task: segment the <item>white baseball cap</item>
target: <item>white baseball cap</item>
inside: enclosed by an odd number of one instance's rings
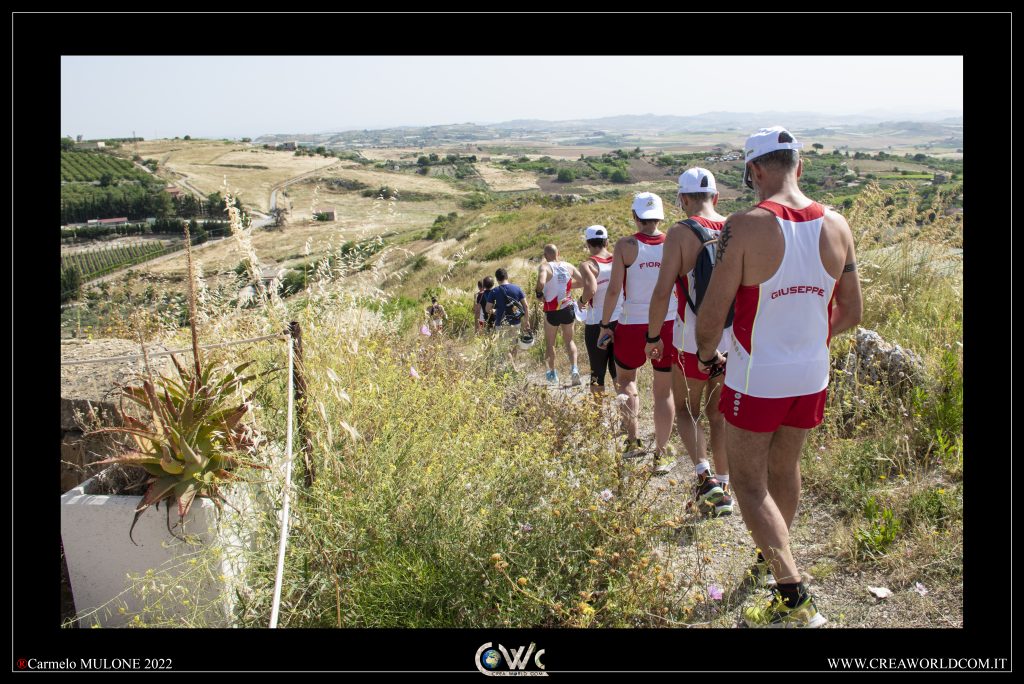
[[[773,126],[769,128],[762,128],[748,138],[744,147],[745,163],[771,152],[784,149],[801,149],[804,145],[797,141],[791,133],[781,126]]]
[[[608,234],[606,228],[600,225],[593,225],[585,228],[585,240],[598,239],[608,239]]]
[[[709,170],[699,167],[695,167],[687,170],[679,176],[678,194],[703,193],[718,193],[715,180],[713,175]]]
[[[744,146],[745,163],[743,175],[743,183],[749,188],[753,189],[753,185],[749,170],[746,164],[761,156],[778,150],[789,149],[801,149],[804,145],[797,141],[794,136],[781,126],[775,126],[768,128],[762,128],[748,138]]]
[[[664,212],[661,198],[657,194],[649,192],[643,192],[635,195],[632,205],[632,209],[640,220],[645,220],[655,219],[664,220]]]

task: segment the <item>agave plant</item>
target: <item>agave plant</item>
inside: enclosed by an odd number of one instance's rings
[[[106,428],[96,431],[132,435],[136,449],[98,462],[104,464],[123,464],[141,466],[150,476],[145,483],[148,487],[136,511],[129,533],[130,540],[136,523],[148,507],[163,501],[167,505],[168,530],[173,535],[170,523],[170,503],[176,502],[181,526],[196,497],[210,498],[220,510],[225,500],[219,490],[219,483],[238,478],[232,471],[239,465],[258,467],[242,458],[255,444],[253,432],[241,421],[249,410],[248,401],[238,402],[239,390],[255,375],[242,375],[251,362],[246,362],[232,369],[208,367],[201,371],[185,368],[171,355],[179,378],[160,376],[157,381],[145,380],[141,386],[128,386],[121,389],[121,426]],[[146,410],[146,421],[135,418],[123,411],[125,398]]]

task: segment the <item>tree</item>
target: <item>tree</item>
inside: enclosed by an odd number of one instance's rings
[[[575,174],[573,170],[568,168],[563,168],[558,170],[557,179],[558,182],[572,182],[575,178]]]
[[[417,165],[424,167],[428,165],[430,161],[428,157],[422,154],[417,161]]]
[[[61,137],[61,151],[71,151],[74,147],[74,142],[72,138],[68,137]]]
[[[630,181],[630,178],[626,172],[622,169],[617,169],[611,173],[610,178],[611,182],[616,183],[625,183]]]
[[[286,225],[287,221],[288,209],[279,206],[270,211],[270,215],[273,220],[272,221],[271,226],[275,228],[282,228]]]
[[[824,145],[820,143],[813,143],[812,146],[815,150],[819,150],[823,149]]]
[[[101,174],[99,181],[101,187],[108,187],[113,184],[114,178],[112,174],[108,172]]]
[[[191,140],[191,136],[189,135],[185,135],[183,138],[183,140]]]
[[[222,218],[227,216],[225,201],[222,195],[218,192],[215,192],[208,195],[205,209],[208,216]]]
[[[80,272],[77,267],[73,266],[62,268],[61,277],[61,303],[78,299],[81,295],[82,278]]]

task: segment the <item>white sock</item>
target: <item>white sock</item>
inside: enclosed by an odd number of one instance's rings
[[[710,467],[708,461],[702,460],[695,465],[695,473],[697,477],[700,477],[701,475],[710,471]]]
[[[723,484],[728,484],[729,480],[729,475],[727,474],[716,474],[715,477]]]

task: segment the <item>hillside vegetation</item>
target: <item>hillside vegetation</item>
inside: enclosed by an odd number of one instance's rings
[[[476,281],[502,266],[529,292],[542,245],[553,241],[573,263],[583,258],[582,228],[601,222],[614,238],[631,232],[628,194],[564,203],[541,197],[482,197],[482,205],[440,214],[433,224],[391,240],[370,239],[335,245],[319,262],[308,264],[301,285],[285,300],[275,294],[254,309],[237,310],[230,294],[199,285],[200,337],[206,343],[280,331],[289,319],[303,324],[309,429],[317,475],[312,489],[297,491],[284,578],[282,627],[733,626],[744,598],[742,569],[711,563],[728,547],[748,563],[754,554],[738,520],[703,522],[688,512],[688,468],[654,485],[645,464],[616,459],[613,402],[593,406],[535,385],[540,344],[515,369],[495,339],[473,336],[471,306]],[[832,342],[833,374],[825,424],[813,432],[803,455],[804,499],[796,553],[828,598],[819,603],[834,624],[883,627],[958,624],[962,621],[963,469],[962,384],[962,213],[947,214],[963,187],[934,192],[925,203],[912,182],[885,187],[869,183],[844,209],[856,237],[865,302],[863,325],[917,353],[922,363],[919,376],[875,383],[849,363],[854,338],[845,334]],[[254,359],[258,370],[272,373],[254,396],[256,425],[271,441],[259,458],[277,464],[286,427],[282,347],[263,345],[244,352],[211,352],[212,360]],[[253,521],[256,542],[246,574],[239,582],[238,623],[265,627],[273,589],[278,524],[275,511]],[[126,335],[186,342],[177,309],[163,305],[164,319],[124,316],[117,325]],[[190,588],[146,579],[137,588],[153,599],[142,623],[164,625],[159,601],[188,601]],[[437,294],[451,317],[451,334],[426,337],[419,330],[430,294]],[[897,593],[891,612],[876,612],[865,584],[883,583]],[[238,249],[258,264],[251,234],[236,231]],[[666,197],[667,224],[682,217]],[[540,397],[565,405],[542,411]]]

